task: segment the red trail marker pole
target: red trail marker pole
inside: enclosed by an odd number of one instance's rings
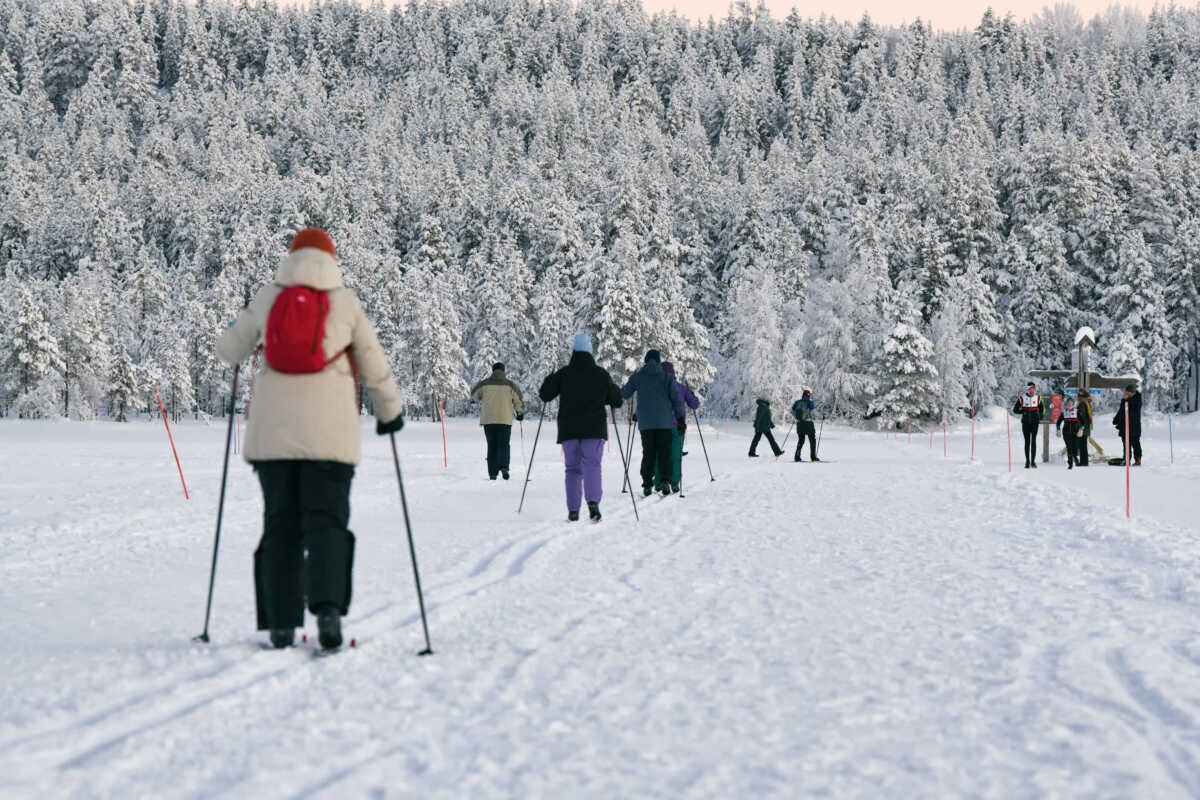
[[[1006,425],[1008,457],[1008,470],[1011,474],[1012,468],[1012,457],[1011,434],[1011,413],[1006,413]]]
[[[907,424],[907,440],[908,444],[911,444],[911,419]]]
[[[1131,498],[1130,475],[1130,441],[1129,410],[1128,403],[1125,403],[1124,452],[1126,472],[1126,515],[1128,519],[1131,515]]]
[[[175,459],[186,499],[191,499],[188,491],[177,452],[162,401],[156,386],[154,391],[168,436],[173,455]]]
[[[947,424],[945,418],[943,420],[943,427],[944,449],[944,457],[948,456],[947,429]]]
[[[975,407],[972,405],[971,416],[971,462],[975,460],[974,456],[975,448],[975,437],[974,433],[975,427],[974,423],[975,413]]]
[[[442,434],[443,442],[444,463],[444,467],[448,468],[448,455],[446,441],[445,414],[444,413],[444,403],[439,400],[439,409],[441,417]]]
[[[931,421],[929,448],[932,449],[934,433],[935,429],[935,422]]]

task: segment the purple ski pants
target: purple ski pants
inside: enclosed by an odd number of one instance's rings
[[[587,502],[600,502],[602,495],[602,479],[601,464],[605,443],[605,439],[574,439],[562,441],[565,464],[565,482],[568,511],[580,511],[582,496],[586,495]]]

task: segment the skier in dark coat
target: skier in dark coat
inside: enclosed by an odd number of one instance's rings
[[[756,400],[757,407],[754,425],[755,433],[750,446],[749,457],[758,457],[756,449],[761,438],[766,437],[776,458],[784,452],[776,441],[771,431],[774,427],[770,407],[770,397],[761,397]]]
[[[1025,469],[1037,468],[1036,462],[1037,448],[1036,437],[1044,409],[1043,401],[1037,392],[1035,383],[1031,382],[1027,384],[1027,390],[1017,398],[1012,412],[1021,416],[1022,432],[1024,437]]]
[[[674,378],[663,369],[660,352],[652,349],[646,353],[644,366],[632,375],[621,390],[621,397],[628,399],[636,393],[638,398],[638,423],[642,444],[641,475],[644,495],[648,496],[656,489],[665,496],[679,490],[679,483],[672,484],[663,478],[656,486],[654,482],[656,467],[660,477],[672,474],[672,452],[673,430],[682,435],[686,430],[686,413]]]
[[[1086,433],[1081,421],[1081,411],[1077,406],[1074,398],[1067,396],[1064,401],[1062,412],[1056,424],[1057,435],[1063,439],[1067,450],[1068,470],[1072,469],[1077,461],[1082,458],[1078,455],[1081,450],[1086,451],[1087,444]]]
[[[1122,459],[1126,458],[1126,453],[1131,454],[1134,460],[1134,465],[1141,466],[1142,450],[1140,439],[1141,433],[1141,413],[1142,397],[1135,384],[1126,385],[1121,403],[1113,419],[1113,424],[1117,429],[1123,444]],[[1125,429],[1126,408],[1128,408],[1129,430]],[[1128,442],[1125,441],[1128,433]]]
[[[1076,454],[1076,466],[1085,467],[1089,465],[1089,442],[1092,435],[1094,421],[1092,412],[1090,392],[1084,392],[1077,406],[1079,414],[1080,444]]]
[[[608,421],[606,407],[620,407],[623,402],[620,392],[607,371],[595,364],[590,337],[581,332],[574,339],[572,356],[568,365],[547,377],[540,388],[539,396],[544,403],[559,398],[558,433],[557,441],[563,446],[565,465],[565,482],[569,521],[578,520],[581,500],[586,496],[590,519],[600,521],[599,503],[602,498],[601,462],[608,435]]]
[[[813,415],[815,405],[812,399],[810,390],[805,389],[801,399],[794,403],[791,410],[796,421],[798,439],[794,457],[794,462],[802,462],[801,453],[806,436],[809,442],[810,452],[810,460],[816,462],[820,460],[816,454],[816,433]]]
[[[659,472],[656,466],[654,479],[656,486],[664,480],[669,481],[673,491],[680,492],[681,480],[681,469],[685,434],[680,432],[679,423],[672,433],[672,472],[669,476],[665,476]],[[685,407],[685,415],[687,409],[697,410],[700,405],[700,400],[686,384],[680,383],[676,376],[674,365],[670,362],[663,362],[663,369],[675,382],[675,386]],[[686,431],[686,416],[678,420]]]

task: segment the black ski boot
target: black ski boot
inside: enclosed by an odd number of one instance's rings
[[[571,522],[578,521],[580,517],[579,511],[568,511],[568,521]]]
[[[601,514],[598,502],[587,502],[590,520],[594,522],[599,522],[601,519]]]
[[[644,497],[648,497],[652,494],[654,490],[652,486],[646,485],[643,488],[643,493]]]
[[[677,494],[681,492],[681,487],[679,483],[673,483],[670,485],[671,493],[673,494]]]
[[[321,647],[327,650],[333,650],[339,648],[343,641],[340,622],[340,614],[337,608],[331,605],[327,605],[318,610],[318,636]]]
[[[281,628],[271,629],[270,634],[270,641],[272,646],[277,649],[281,649],[291,647],[294,643],[295,635],[294,628]]]
[[[662,482],[657,486],[657,491],[665,497],[671,495],[671,485],[666,482]]]
[[[810,459],[811,462],[820,462],[819,458],[813,455]]]
[[[501,470],[501,474],[504,480],[506,481],[510,479],[510,473],[508,468],[504,468]]]

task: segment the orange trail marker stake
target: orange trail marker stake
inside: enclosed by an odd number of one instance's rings
[[[156,386],[154,391],[168,436],[174,458],[176,462],[185,495],[185,499],[191,499],[186,484],[177,452],[162,401]]]
[[[442,435],[443,441],[444,463],[444,467],[448,468],[448,455],[446,441],[445,414],[444,413],[444,404],[439,401],[439,409],[441,416]]]

